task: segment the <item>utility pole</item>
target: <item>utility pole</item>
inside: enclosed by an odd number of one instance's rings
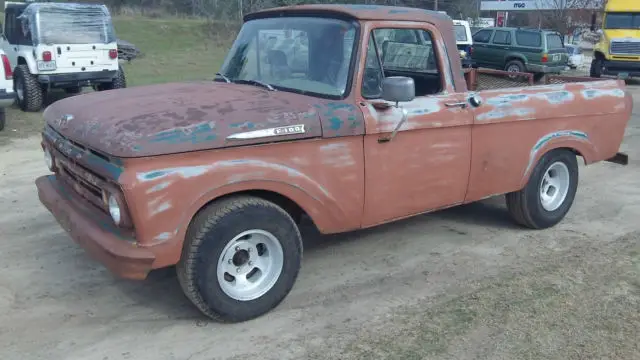
[[[434,11],[438,11],[438,0],[434,0]]]

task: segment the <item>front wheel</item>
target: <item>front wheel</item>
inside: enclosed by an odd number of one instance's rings
[[[208,206],[197,215],[187,231],[182,255],[177,267],[178,279],[185,294],[200,311],[211,319],[226,322],[237,322],[246,321],[260,316],[275,308],[290,292],[297,278],[301,264],[302,252],[302,240],[297,225],[287,212],[275,204],[259,198],[244,196],[229,198]]]
[[[550,151],[542,157],[532,172],[529,180],[524,189],[506,195],[507,208],[513,219],[518,223],[526,227],[534,229],[542,229],[552,227],[561,221],[567,214],[573,203],[577,189],[578,181],[578,168],[576,155],[568,150],[561,149]]]
[[[602,59],[598,57],[594,57],[591,64],[590,69],[590,77],[595,78],[600,78],[602,74],[602,70],[603,64]]]

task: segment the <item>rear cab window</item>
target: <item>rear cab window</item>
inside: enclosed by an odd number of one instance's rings
[[[455,25],[454,27],[455,31],[456,41],[459,42],[465,42],[468,40],[467,37],[466,29],[464,25]]]

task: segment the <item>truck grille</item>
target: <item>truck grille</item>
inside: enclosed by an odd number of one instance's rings
[[[107,179],[84,166],[62,152],[50,142],[48,142],[49,148],[52,153],[59,178],[76,193],[102,211],[107,214],[109,213],[106,198]],[[97,156],[97,153],[83,146],[64,137],[54,130],[50,128],[50,130],[55,132],[56,134],[70,145],[81,151],[88,151]]]
[[[612,41],[610,51],[613,54],[617,54],[630,55],[628,54],[636,55],[640,55],[640,42],[630,42]]]

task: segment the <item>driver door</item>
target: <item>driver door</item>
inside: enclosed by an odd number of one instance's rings
[[[440,56],[444,51],[439,31],[429,24],[415,23],[400,26],[396,23],[377,23],[369,34],[360,92],[366,121],[366,134],[364,140],[365,164],[365,203],[363,227],[373,226],[384,222],[463,203],[466,194],[470,169],[472,112],[467,108],[463,94],[456,93],[445,71],[452,71],[448,59]],[[381,99],[381,76],[405,76],[415,78],[416,96],[414,100],[399,104],[400,108]],[[381,137],[389,136],[403,117],[402,108],[407,110],[407,119],[390,141],[380,142]],[[456,54],[455,49],[450,49],[449,54]]]

